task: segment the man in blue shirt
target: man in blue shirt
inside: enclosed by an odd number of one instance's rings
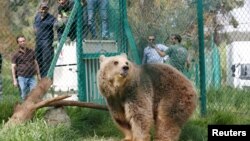
[[[54,55],[54,48],[52,47],[54,36],[54,34],[53,27],[56,20],[56,18],[49,13],[48,12],[49,8],[47,3],[44,2],[40,4],[39,8],[39,12],[36,14],[34,22],[34,29],[36,36],[36,49],[35,47],[36,58],[38,62],[40,70],[41,76],[42,78],[46,76],[52,60]]]
[[[169,48],[162,44],[155,44],[155,36],[151,35],[148,38],[148,45],[144,50],[143,58],[142,63],[143,64],[145,64],[150,63],[148,64],[157,63],[162,63],[164,62],[164,58],[167,58],[165,57],[161,57],[158,53],[156,49],[158,49],[162,51],[165,51]]]

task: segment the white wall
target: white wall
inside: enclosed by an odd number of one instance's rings
[[[58,59],[55,69],[53,79],[53,85],[55,89],[55,91],[61,91],[65,92],[72,91],[77,91],[77,67],[76,62],[77,64],[76,57],[76,43],[74,42],[69,43],[71,44],[65,44],[63,47]]]

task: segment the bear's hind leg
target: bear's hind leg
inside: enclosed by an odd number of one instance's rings
[[[181,130],[181,123],[177,122],[178,120],[175,115],[176,113],[173,108],[177,108],[172,106],[172,101],[167,100],[164,98],[163,98],[158,105],[157,112],[157,114],[155,118],[155,141],[178,141]],[[173,113],[172,111],[173,109]]]
[[[163,118],[158,116],[156,120],[155,131],[155,141],[178,141],[181,130],[181,129],[174,120],[167,118]]]
[[[125,137],[121,140],[123,141],[132,141],[132,134],[131,130],[124,128],[120,128],[120,129],[123,133]]]
[[[119,129],[124,135],[124,139],[121,141],[132,141],[132,137],[133,139],[132,135],[131,126],[129,125],[130,124],[124,121],[123,122],[117,119],[116,118],[115,122],[117,125]]]
[[[160,104],[158,106],[157,115],[155,119],[155,141],[178,141],[181,130],[181,126],[179,122],[177,122],[173,115],[169,112],[169,108],[166,104],[165,105],[166,101],[162,100]]]
[[[146,119],[142,118],[135,119],[135,117],[133,117],[130,122],[131,123],[131,127],[133,139],[132,141],[150,141],[150,125],[151,125],[149,121],[145,120]]]

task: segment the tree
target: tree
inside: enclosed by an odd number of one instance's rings
[[[175,0],[170,1],[162,0],[133,0],[133,2],[129,2],[128,8],[128,12],[129,20],[132,26],[135,36],[137,42],[140,47],[145,45],[145,38],[148,34],[152,33],[156,34],[162,43],[171,33],[178,33],[182,35],[182,37],[186,39],[186,41],[193,41],[197,40],[197,25],[196,0]],[[215,18],[218,12],[223,10],[224,15],[228,15],[232,9],[240,7],[244,5],[244,0],[217,0],[219,1],[211,0],[203,0],[204,18],[204,27],[208,28],[210,32],[216,32],[221,25],[219,25]],[[229,23],[234,25],[235,28],[237,26],[237,22],[232,16],[232,19]],[[223,3],[224,9],[221,6]],[[144,42],[140,41],[144,39]]]
[[[233,25],[233,26],[235,29],[238,25],[238,23],[235,18],[231,13],[232,10],[236,8],[238,8],[244,5],[244,0],[220,0],[216,1],[212,0],[203,0],[204,18],[204,26],[207,30],[206,34],[205,32],[205,37],[207,37],[211,34],[209,33],[213,33],[215,37],[215,41],[218,45],[219,41],[219,34],[217,33],[223,29],[225,29],[225,26]],[[189,0],[188,5],[194,9],[197,7],[195,7],[196,2],[193,0]]]

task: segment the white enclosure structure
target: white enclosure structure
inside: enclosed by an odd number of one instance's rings
[[[55,91],[70,92],[72,93],[77,92],[77,67],[76,62],[77,64],[76,53],[76,42],[71,42],[68,44],[64,44],[64,45],[57,61],[57,63],[54,71],[53,82],[54,89]]]

